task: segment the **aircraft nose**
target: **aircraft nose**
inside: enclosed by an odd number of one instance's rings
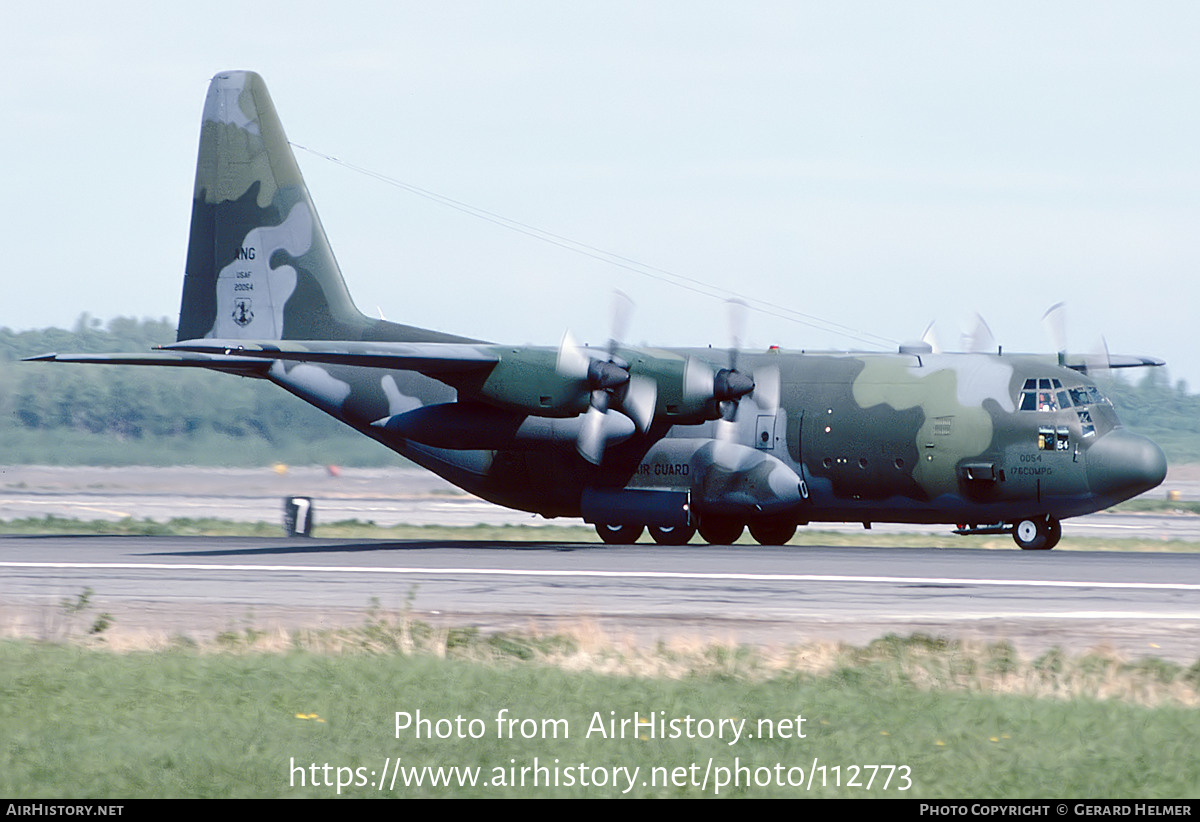
[[[1092,444],[1087,453],[1087,473],[1089,485],[1094,494],[1127,499],[1159,485],[1165,479],[1167,464],[1164,453],[1152,440],[1119,428],[1107,433]]]

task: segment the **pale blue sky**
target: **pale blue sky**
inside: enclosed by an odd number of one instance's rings
[[[79,313],[176,317],[179,300],[200,116],[207,80],[220,69],[254,69],[264,76],[291,140],[394,178],[659,268],[895,340],[915,338],[932,319],[948,344],[980,310],[1006,350],[1047,350],[1039,317],[1050,304],[1067,299],[1073,347],[1086,349],[1103,332],[1113,350],[1167,357],[1173,377],[1200,389],[1195,330],[1200,299],[1200,6],[1189,2],[1110,3],[496,2],[260,3],[226,7],[148,3],[27,3],[2,10],[6,171],[0,213],[8,270],[0,326],[70,325]],[[724,306],[710,299],[478,220],[302,152],[297,155],[355,300],[369,314],[505,342],[555,344],[568,326],[582,339],[605,339],[610,289],[621,288],[637,301],[629,342],[726,345]],[[862,347],[856,340],[774,317],[751,315],[746,343],[801,348]]]

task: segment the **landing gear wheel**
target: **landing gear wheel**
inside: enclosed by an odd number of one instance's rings
[[[708,518],[701,520],[699,527],[700,536],[708,543],[715,545],[731,545],[737,541],[744,529],[744,525],[740,521],[723,518]]]
[[[602,541],[607,544],[631,544],[637,541],[643,531],[643,525],[616,525],[597,523],[595,528]]]
[[[789,542],[796,532],[797,524],[790,522],[765,521],[761,522],[753,522],[748,526],[752,536],[760,545],[781,546]]]
[[[1062,529],[1061,522],[1053,517],[1047,517],[1047,541],[1044,547],[1046,550],[1054,548],[1060,540],[1062,535]]]
[[[1048,550],[1056,546],[1061,537],[1061,524],[1056,518],[1047,516],[1043,518],[1027,519],[1018,522],[1015,526],[1013,532],[1014,541],[1022,550]]]
[[[695,528],[691,526],[684,526],[666,527],[650,526],[649,531],[655,543],[662,545],[685,545],[695,533]]]

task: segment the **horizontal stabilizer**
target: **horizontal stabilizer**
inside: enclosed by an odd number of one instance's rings
[[[501,359],[486,346],[451,343],[397,343],[375,342],[363,343],[312,341],[262,341],[206,339],[189,341],[163,346],[166,350],[192,352],[257,360],[277,360],[415,371],[429,375],[457,373],[475,370],[485,370],[495,365]]]
[[[247,357],[184,353],[153,352],[140,354],[126,353],[100,354],[65,354],[51,353],[25,358],[24,361],[120,365],[183,367],[196,367],[235,373],[264,373],[269,367],[269,362]]]

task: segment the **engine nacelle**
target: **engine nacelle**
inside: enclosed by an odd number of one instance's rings
[[[739,374],[731,375],[748,383],[739,389],[724,386],[730,379],[728,370],[720,370],[693,356],[686,357],[643,349],[620,349],[616,364],[607,361],[600,351],[589,350],[593,370],[604,370],[604,376],[587,373],[580,367],[578,373],[563,373],[559,350],[546,348],[493,348],[500,360],[484,374],[459,376],[452,381],[463,400],[477,400],[499,408],[542,417],[570,418],[587,410],[592,390],[601,387],[610,389],[619,408],[630,378],[653,381],[655,392],[653,417],[675,424],[692,424],[718,418],[718,401],[749,391],[753,384]],[[620,374],[621,380],[612,379],[612,374]]]
[[[500,408],[546,417],[573,417],[587,410],[590,392],[587,384],[571,376],[560,374],[557,368],[557,353],[555,349],[539,348],[517,349],[497,349],[500,359],[481,381],[476,384],[456,382],[461,397],[480,400]]]
[[[379,421],[375,425],[398,437],[432,447],[456,450],[533,450],[574,445],[578,438],[583,419],[583,415],[567,418],[542,417],[498,408],[480,402],[460,402],[426,406]],[[608,414],[602,421],[604,437],[611,443],[620,443],[634,434],[635,426],[630,419],[620,414]]]

